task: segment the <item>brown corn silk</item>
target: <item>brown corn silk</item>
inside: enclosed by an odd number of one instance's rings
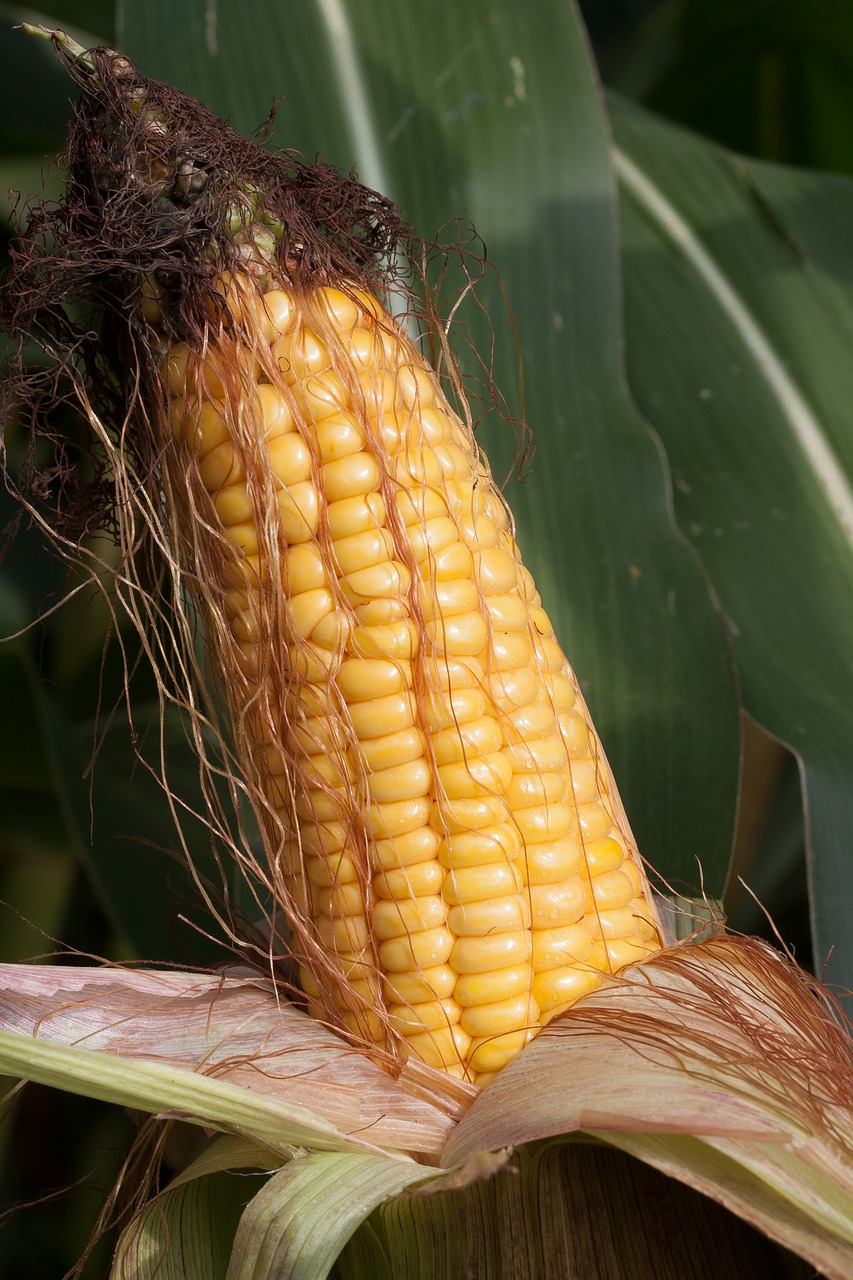
[[[411,1056],[484,1085],[552,1018],[660,947],[660,933],[637,850],[583,698],[517,548],[510,514],[477,447],[455,376],[453,408],[416,344],[378,301],[381,259],[401,231],[388,208],[352,182],[251,149],[198,107],[105,54],[97,56],[95,80],[77,70],[85,91],[77,128],[87,172],[67,198],[72,204],[104,180],[92,157],[106,98],[132,133],[140,168],[126,225],[150,251],[115,267],[114,298],[94,300],[109,316],[123,310],[123,430],[97,425],[123,492],[164,549],[178,619],[169,629],[180,656],[169,665],[190,707],[204,701],[194,676],[191,596],[203,622],[208,666],[230,715],[221,736],[262,826],[266,871],[236,842],[235,853],[268,886],[285,914],[309,1010],[392,1060]],[[193,215],[225,207],[229,225],[193,245]],[[140,188],[160,211],[146,242],[139,229]],[[128,147],[118,125],[110,145]],[[163,213],[164,190],[179,214]]]

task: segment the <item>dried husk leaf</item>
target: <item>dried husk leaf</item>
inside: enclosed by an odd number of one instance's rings
[[[443,1164],[455,1164],[472,1150],[581,1131],[593,1133],[703,1191],[839,1280],[853,1272],[853,1053],[843,1013],[821,986],[762,942],[720,937],[674,948],[623,974],[613,986],[580,1002],[510,1064],[459,1123],[443,1154]]]

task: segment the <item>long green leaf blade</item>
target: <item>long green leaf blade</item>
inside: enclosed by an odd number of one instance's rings
[[[842,212],[853,208],[853,188],[848,182],[747,163],[623,104],[613,104],[622,191],[629,373],[638,402],[662,436],[673,468],[677,515],[705,561],[730,623],[746,708],[764,728],[790,745],[801,759],[808,825],[814,939],[818,972],[834,947],[828,977],[853,985],[853,862],[848,855],[853,803],[849,780],[853,766],[853,677],[848,656],[853,646],[853,433],[848,429],[853,377],[849,353],[853,336],[853,242]]]

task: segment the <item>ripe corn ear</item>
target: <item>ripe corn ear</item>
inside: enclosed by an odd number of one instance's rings
[[[221,281],[222,311],[204,354],[165,341],[161,368],[176,453],[171,482],[188,486],[193,514],[217,549],[218,574],[203,587],[218,616],[228,697],[262,806],[274,877],[290,911],[309,1009],[370,1042],[393,1046],[449,1073],[486,1084],[548,1021],[661,943],[649,891],[611,776],[577,684],[517,548],[508,511],[472,438],[413,344],[371,295],[354,288],[259,288],[240,275]],[[147,320],[157,325],[157,301],[149,288],[141,303]]]

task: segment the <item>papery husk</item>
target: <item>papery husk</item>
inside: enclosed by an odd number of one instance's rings
[[[611,986],[584,999],[559,1019],[507,1067],[458,1124],[441,1160],[454,1165],[471,1151],[503,1143],[522,1144],[560,1134],[585,1132],[615,1145],[715,1199],[837,1280],[853,1275],[853,1049],[846,1014],[824,987],[764,942],[723,935],[700,943],[680,945],[624,972]]]

